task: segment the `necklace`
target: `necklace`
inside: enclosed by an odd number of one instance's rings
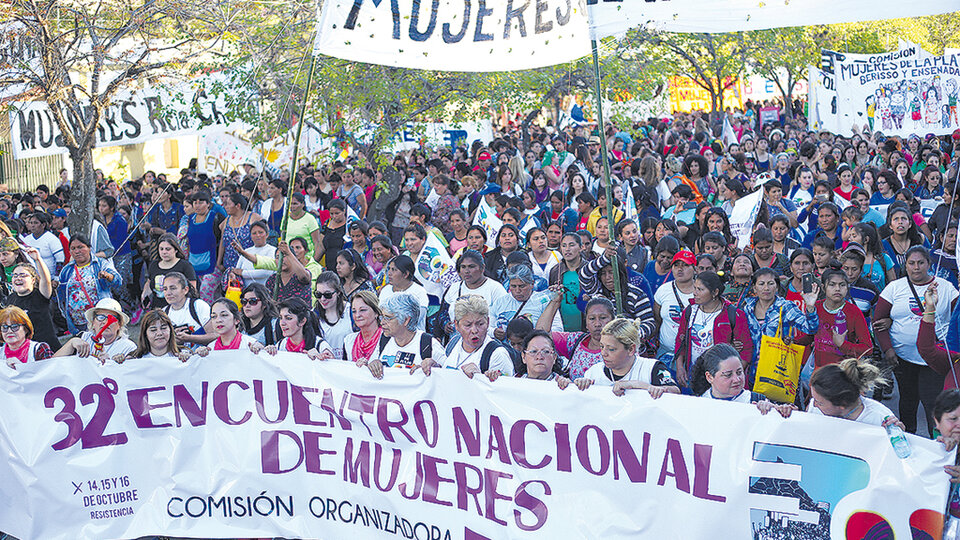
[[[863,403],[862,398],[857,405],[850,411],[841,417],[841,418],[846,419],[848,419],[855,413],[859,410],[863,408]]]

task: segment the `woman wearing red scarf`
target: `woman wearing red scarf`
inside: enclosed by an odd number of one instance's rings
[[[217,336],[212,345],[199,347],[196,352],[202,357],[207,356],[211,350],[231,350],[250,349],[258,353],[262,345],[255,338],[241,333],[239,329],[242,323],[239,310],[233,301],[225,298],[220,298],[211,305],[211,313],[210,320],[213,324],[214,332]]]
[[[282,301],[279,306],[279,324],[283,337],[277,345],[271,345],[262,349],[271,355],[275,355],[279,352],[306,354],[311,360],[328,360],[333,358],[333,353],[330,347],[317,333],[318,324],[315,316],[306,302],[299,298],[294,297]],[[261,347],[255,346],[250,348],[257,354]]]
[[[4,346],[4,353],[7,365],[14,370],[20,364],[47,359],[53,357],[53,352],[47,343],[32,341],[33,333],[33,326],[27,314],[19,307],[12,306],[0,310],[0,332],[3,338]]]
[[[354,297],[351,304],[353,321],[360,331],[349,334],[345,339],[344,344],[345,354],[344,358],[362,367],[370,360],[379,343],[382,333],[382,328],[380,324],[380,318],[382,314],[377,296],[371,291],[360,291]]]

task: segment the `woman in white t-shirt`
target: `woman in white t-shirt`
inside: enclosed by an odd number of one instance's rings
[[[829,364],[814,371],[810,381],[811,394],[813,398],[808,408],[808,412],[873,425],[885,427],[894,423],[904,430],[904,424],[883,404],[865,396],[876,384],[884,382],[880,376],[880,369],[866,362],[855,358],[849,358],[837,364]]]
[[[164,297],[168,304],[163,309],[174,325],[176,338],[180,344],[199,344],[204,345],[210,343],[216,337],[210,331],[211,307],[205,302],[195,297],[194,291],[184,274],[177,272],[172,272],[165,275],[163,279],[163,289]]]
[[[112,298],[105,298],[98,301],[96,305],[85,312],[89,330],[84,332],[80,336],[71,338],[52,356],[57,357],[76,355],[82,358],[92,356],[104,363],[109,359],[125,358],[126,354],[136,349],[136,345],[127,337],[127,331],[126,327],[129,322],[129,316],[124,313],[120,304]]]
[[[795,407],[791,404],[777,404],[767,399],[764,395],[746,389],[746,376],[739,353],[733,346],[727,343],[721,343],[708,348],[698,359],[692,371],[692,389],[695,394],[708,399],[754,404],[763,415],[775,408],[784,418],[789,417]]]
[[[426,312],[429,305],[429,300],[426,290],[415,278],[415,266],[413,261],[408,255],[399,255],[388,262],[387,269],[388,284],[382,288],[379,294],[379,302],[382,307],[390,298],[400,293],[410,294],[418,300],[421,310],[417,320],[417,329],[423,331],[425,327]]]
[[[185,363],[193,353],[189,348],[180,348],[176,341],[174,325],[168,316],[161,309],[153,309],[144,314],[140,322],[140,332],[138,340],[137,349],[125,355],[122,360],[118,359],[118,363],[130,358],[176,358]]]
[[[601,341],[603,361],[588,368],[584,376],[573,382],[582,391],[594,384],[611,387],[615,395],[622,396],[627,389],[646,389],[654,399],[659,398],[664,392],[680,394],[679,388],[666,366],[657,360],[637,356],[637,347],[640,343],[640,333],[634,321],[618,317],[606,325],[601,332]]]
[[[375,378],[382,378],[384,368],[407,368],[411,373],[422,367],[423,363],[444,365],[445,357],[444,350],[440,343],[429,334],[418,330],[417,319],[421,306],[417,298],[408,293],[401,293],[392,296],[381,304],[382,313],[381,320],[383,334],[372,357],[366,364]]]
[[[303,299],[295,297],[283,300],[279,305],[279,326],[283,337],[277,345],[269,345],[264,347],[258,342],[249,348],[255,353],[259,353],[261,349],[271,355],[275,355],[280,351],[307,355],[312,360],[328,360],[334,358],[331,348],[317,333],[317,322],[309,306]]]

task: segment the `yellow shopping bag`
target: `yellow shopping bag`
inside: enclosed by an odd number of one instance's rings
[[[753,391],[764,395],[774,401],[785,403],[793,403],[796,397],[803,360],[804,346],[792,344],[788,345],[783,341],[781,333],[782,327],[782,307],[777,329],[777,333],[774,337],[763,335],[761,339],[755,382]]]

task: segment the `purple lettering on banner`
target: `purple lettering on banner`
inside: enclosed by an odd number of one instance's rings
[[[414,404],[414,416],[415,424],[424,441],[429,448],[434,448],[438,442],[439,432],[439,418],[437,409],[434,403],[428,400],[421,400]],[[432,426],[432,430],[428,432],[425,420],[425,416],[423,410],[425,404],[431,413]]]
[[[330,425],[332,428],[334,424],[333,420],[334,416],[340,423],[340,427],[344,430],[352,430],[351,424],[345,417],[343,413],[347,402],[349,398],[349,392],[344,391],[341,401],[339,413],[334,407],[332,389],[325,388],[322,395],[321,408],[330,414]]]
[[[569,429],[569,424],[554,424],[556,446],[557,466],[557,470],[563,472],[572,472],[572,452],[570,444]]]
[[[291,385],[292,403],[294,422],[299,425],[318,426],[326,427],[327,423],[323,421],[315,420],[311,418],[311,409],[312,405],[305,395],[307,393],[319,393],[318,389],[314,388]]]
[[[275,430],[261,432],[261,460],[262,472],[266,474],[281,474],[290,472],[298,468],[304,462],[304,448],[298,436],[294,432],[287,430]],[[295,465],[285,469],[281,468],[280,457],[280,436],[282,435],[290,439],[297,445],[299,457]]]
[[[664,458],[661,471],[657,485],[664,486],[667,477],[671,476],[675,478],[677,489],[690,494],[689,476],[683,455],[681,445],[678,440],[670,438],[667,442]],[[668,468],[668,464],[672,465],[672,472]]]
[[[501,462],[507,465],[511,465],[509,454],[509,450],[503,430],[502,424],[498,416],[490,415],[490,431],[488,439],[488,452],[486,456],[487,461],[491,458],[496,451]]]
[[[709,494],[710,465],[712,457],[712,445],[694,444],[694,480],[693,495],[699,498],[719,502],[726,502],[726,496]]]
[[[477,457],[480,455],[480,414],[478,410],[474,410],[475,416],[475,420],[472,426],[460,407],[454,407],[452,410],[454,432],[458,453],[463,453],[463,447],[466,447],[467,452],[470,456]]]
[[[274,421],[267,417],[264,402],[263,381],[259,380],[253,380],[254,398],[258,415],[262,421],[268,424],[276,424],[282,422],[286,417],[289,404],[289,400],[287,390],[287,382],[283,380],[277,380],[278,408],[277,417]]]
[[[398,477],[399,468],[402,456],[402,451],[396,448],[392,449],[392,457],[389,481],[386,485],[381,485],[380,480],[380,473],[383,456],[383,447],[379,444],[375,442],[374,463],[374,481],[377,488],[383,492],[389,492],[395,484]]]
[[[453,506],[452,502],[442,500],[438,498],[439,489],[441,484],[446,483],[454,483],[453,479],[447,478],[440,475],[437,469],[438,464],[448,464],[447,460],[426,455],[422,455],[423,462],[424,480],[422,491],[422,497],[423,501],[444,506]]]
[[[252,416],[251,411],[246,411],[240,420],[233,420],[230,415],[228,391],[231,385],[235,385],[239,387],[243,390],[248,390],[249,386],[245,383],[241,381],[223,381],[214,389],[213,398],[214,412],[222,422],[228,425],[240,425],[248,421]]]
[[[357,484],[359,472],[359,479],[364,487],[370,487],[370,464],[371,460],[370,451],[370,445],[369,441],[361,441],[357,453],[356,460],[353,459],[354,439],[348,437],[345,445],[344,452],[343,480],[350,483]]]
[[[399,484],[398,488],[399,488],[400,495],[407,499],[412,500],[419,498],[423,482],[423,469],[422,456],[418,451],[416,454],[416,473],[413,487],[411,493],[405,493],[407,484],[406,482]]]
[[[76,401],[72,391],[62,386],[58,386],[47,391],[44,397],[44,406],[49,409],[54,407],[57,400],[61,401],[63,408],[54,416],[54,420],[65,424],[67,428],[67,433],[64,438],[52,445],[53,449],[58,451],[72,446],[80,440],[84,428],[82,419],[76,411]]]
[[[496,501],[501,500],[510,501],[511,497],[505,495],[497,492],[497,484],[501,478],[511,479],[513,476],[507,473],[492,470],[484,468],[485,490],[484,489],[485,500],[485,517],[490,520],[501,525],[506,526],[507,522],[497,517],[496,512]]]
[[[543,433],[548,432],[547,428],[540,423],[534,420],[519,420],[512,425],[510,432],[510,447],[513,460],[518,464],[523,467],[531,469],[539,469],[548,465],[552,459],[550,455],[545,455],[542,460],[535,464],[530,464],[527,460],[525,438],[525,428],[529,425],[534,425]]]
[[[580,431],[577,437],[576,447],[578,458],[584,469],[594,475],[601,476],[605,474],[609,468],[610,458],[610,447],[607,437],[599,427],[594,425],[586,425]],[[598,469],[594,470],[590,457],[590,451],[588,437],[591,430],[596,432],[598,441],[600,465]]]
[[[176,425],[178,428],[182,426],[181,415],[182,410],[188,421],[193,427],[201,426],[206,424],[207,402],[208,389],[209,383],[203,380],[201,387],[201,397],[199,403],[193,397],[185,387],[184,385],[175,385],[173,389],[173,401]]]
[[[370,395],[365,395],[351,394],[350,397],[347,408],[352,411],[358,412],[360,416],[360,422],[367,430],[369,435],[372,436],[372,431],[363,419],[363,414],[371,414],[375,411],[376,396]]]
[[[160,424],[155,424],[150,416],[150,411],[162,408],[171,407],[173,403],[164,403],[150,404],[148,393],[165,390],[165,386],[152,387],[133,390],[127,392],[127,401],[136,426],[140,429],[166,427],[170,427],[173,425],[168,422]]]
[[[536,517],[537,521],[531,525],[524,524],[521,519],[521,512],[515,508],[514,513],[514,517],[517,527],[524,531],[528,532],[536,530],[544,525],[548,516],[548,508],[544,501],[531,494],[527,489],[529,485],[540,484],[543,486],[545,496],[551,495],[552,491],[550,487],[545,481],[539,480],[532,480],[521,483],[518,487],[515,493],[514,499],[517,506],[527,509]]]
[[[416,443],[415,439],[402,427],[409,421],[409,416],[400,401],[393,399],[381,397],[378,402],[377,411],[377,419],[379,428],[384,437],[391,442],[396,442],[392,432],[393,428],[397,430],[401,433],[408,439],[410,443]],[[400,421],[390,421],[389,416],[388,405],[395,404],[399,410],[401,417]]]
[[[468,504],[468,495],[472,497],[478,515],[483,516],[483,510],[478,496],[483,490],[483,472],[478,468],[469,464],[461,462],[454,462],[454,469],[457,488],[457,508],[461,510],[467,510]],[[467,475],[467,471],[472,471],[476,476],[477,486],[471,486]]]
[[[614,479],[620,479],[620,464],[622,463],[627,476],[632,483],[641,483],[646,482],[648,455],[651,436],[649,432],[644,432],[641,456],[639,460],[628,438],[622,430],[614,430],[612,436],[612,446],[614,475]]]
[[[323,475],[336,475],[335,471],[321,468],[321,459],[323,455],[336,455],[336,451],[330,450],[324,450],[320,448],[320,439],[325,438],[332,438],[332,433],[310,432],[304,432],[303,443],[305,458],[305,463],[307,472]]]
[[[102,384],[89,384],[80,391],[79,398],[80,404],[89,405],[98,402],[94,414],[83,430],[81,437],[81,445],[84,449],[115,445],[121,445],[129,442],[126,433],[103,434],[111,419],[116,406],[114,397],[119,391],[119,386],[113,379],[105,378]]]

